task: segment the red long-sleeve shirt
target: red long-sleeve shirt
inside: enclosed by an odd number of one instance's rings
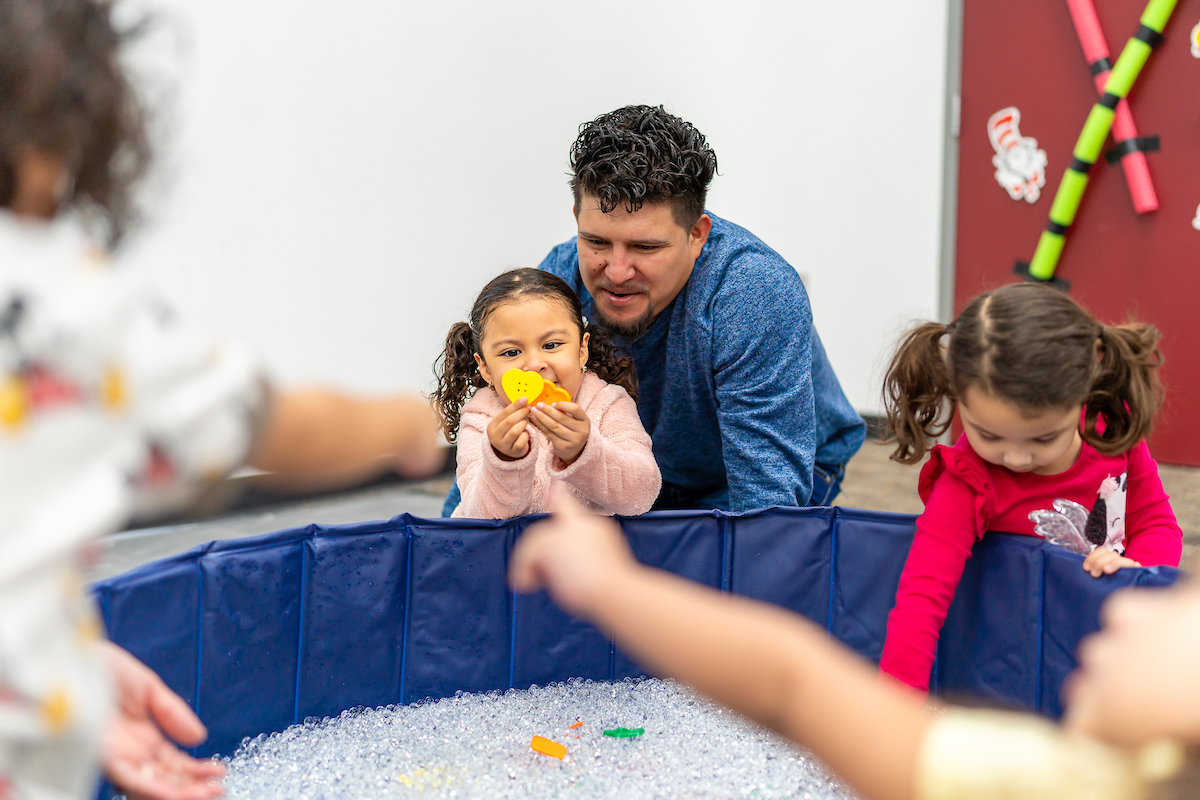
[[[970,446],[964,434],[953,447],[935,446],[920,475],[919,491],[926,508],[917,521],[916,534],[898,587],[896,604],[889,617],[880,670],[918,689],[927,690],[940,631],[973,545],[989,530],[1036,536],[1028,513],[1040,509],[1051,509],[1055,499],[1070,499],[1091,510],[1104,479],[1127,475],[1125,518],[1125,555],[1145,566],[1179,565],[1183,536],[1158,474],[1157,466],[1144,442],[1117,456],[1103,456],[1085,442],[1077,461],[1063,473],[1046,476],[1033,473],[1016,473],[983,460]]]

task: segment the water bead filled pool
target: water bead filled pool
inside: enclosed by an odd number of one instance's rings
[[[307,800],[400,797],[447,798],[693,798],[854,798],[814,758],[774,735],[700,698],[690,690],[670,681],[648,680],[611,683],[578,680],[530,690],[458,695],[435,702],[345,712],[337,718],[308,721],[277,734],[245,740],[235,755],[227,759],[226,789],[230,798]],[[529,746],[536,735],[568,748],[562,759],[536,752]]]

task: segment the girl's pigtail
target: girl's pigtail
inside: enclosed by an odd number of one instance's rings
[[[1144,322],[1112,327],[1101,327],[1098,342],[1100,364],[1085,403],[1085,420],[1083,438],[1099,452],[1108,455],[1120,454],[1133,447],[1151,431],[1154,418],[1163,403],[1163,390],[1157,371],[1163,360],[1158,345],[1162,334],[1153,326]],[[1097,431],[1098,421],[1103,418],[1104,432]]]
[[[951,415],[945,414],[948,400],[954,400],[948,368],[939,342],[948,329],[945,325],[929,322],[916,327],[905,336],[894,355],[885,377],[883,390],[888,429],[886,441],[897,443],[891,459],[904,464],[917,464],[929,448],[930,442],[943,434],[949,427]]]
[[[622,386],[636,403],[638,395],[638,378],[633,360],[618,351],[609,334],[606,330],[595,325],[587,324],[586,331],[589,335],[589,354],[587,365],[597,376],[609,383]]]
[[[478,370],[474,355],[476,351],[472,330],[467,323],[459,322],[453,325],[447,337],[444,351],[435,363],[434,369],[437,380],[437,388],[430,398],[434,411],[446,439],[452,443],[456,441],[463,406],[475,390],[487,385]]]

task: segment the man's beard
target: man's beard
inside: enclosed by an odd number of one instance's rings
[[[641,338],[651,327],[655,319],[652,308],[648,307],[646,312],[640,317],[632,321],[624,322],[613,320],[605,315],[597,303],[594,310],[598,323],[612,334],[631,342]]]

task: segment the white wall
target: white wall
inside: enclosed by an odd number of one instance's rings
[[[167,123],[159,175],[149,192],[151,221],[122,254],[126,267],[150,275],[188,322],[244,340],[264,354],[281,381],[330,381],[367,392],[426,387],[448,325],[463,316],[483,282],[506,268],[536,265],[552,245],[574,236],[566,174],[568,149],[581,122],[626,103],[661,103],[705,132],[718,154],[721,172],[710,189],[709,208],[755,232],[796,266],[807,282],[819,330],[850,399],[861,411],[877,410],[880,363],[901,326],[936,312],[947,0],[862,0],[848,16],[846,3],[612,0],[603,4],[539,0],[433,2],[264,0],[136,0],[157,13],[159,30],[137,47],[132,63],[146,75]]]

